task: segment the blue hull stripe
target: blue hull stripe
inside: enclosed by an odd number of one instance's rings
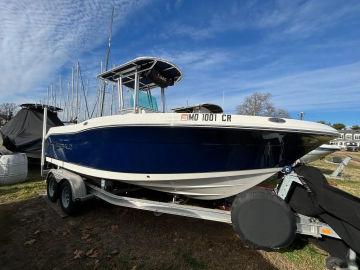
[[[60,160],[92,168],[117,172],[140,173],[194,173],[232,171],[269,168],[288,165],[332,138],[326,136],[289,132],[253,131],[237,129],[224,129],[189,127],[134,126],[112,127],[87,130],[79,133],[50,135],[46,142],[46,156]]]

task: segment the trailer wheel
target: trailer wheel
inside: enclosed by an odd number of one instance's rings
[[[48,199],[52,202],[56,202],[56,201],[58,198],[58,185],[54,176],[52,174],[48,177],[47,182],[47,195]]]
[[[270,250],[276,250],[289,246],[295,238],[296,234],[296,219],[294,214],[286,203],[272,192],[261,188],[253,188],[249,190],[238,194],[234,200],[231,211],[231,218],[233,225],[235,231],[245,243],[248,246],[255,249]]]
[[[73,201],[72,188],[69,182],[67,181],[65,181],[61,184],[60,189],[59,197],[60,201],[60,205],[62,209],[66,214],[70,215],[74,215],[77,211],[78,210],[77,203]]]

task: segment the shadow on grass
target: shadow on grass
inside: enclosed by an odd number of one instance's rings
[[[282,253],[287,252],[291,252],[297,250],[302,250],[307,244],[308,246],[308,240],[300,236],[297,236],[293,243],[288,247],[280,251]]]
[[[28,175],[26,180],[27,182],[38,181],[42,179],[41,174],[41,170],[40,164],[36,162],[36,163],[33,162],[28,164]]]
[[[193,256],[191,252],[191,251],[188,250],[182,254],[182,257],[185,262],[189,268],[190,269],[198,270],[202,269],[206,269],[208,268],[206,263],[205,262],[198,259],[194,257]]]
[[[6,232],[10,227],[10,226],[13,222],[12,211],[8,209],[0,209],[0,243],[5,244],[9,242],[9,236],[7,233],[3,233]]]
[[[330,175],[332,174],[334,170],[321,168],[319,167],[317,167],[323,174]]]
[[[235,235],[230,225],[225,224],[163,214],[158,218],[151,212],[125,208],[110,205],[97,200],[87,202],[78,216],[74,217],[61,218],[40,196],[26,200],[0,205],[0,218],[7,221],[0,224],[0,236],[8,239],[0,247],[0,252],[4,269],[43,268],[72,269],[91,269],[95,267],[99,269],[243,269],[277,269],[263,257],[258,252],[244,248],[241,242]],[[74,259],[75,250],[82,251],[80,258]],[[91,257],[91,250],[96,250],[96,257]],[[37,241],[29,242],[32,238]]]

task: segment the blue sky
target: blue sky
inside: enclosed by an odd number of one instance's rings
[[[168,107],[180,106],[189,103],[211,102],[223,105],[226,112],[234,112],[236,106],[248,95],[255,91],[272,93],[275,105],[288,110],[295,119],[300,111],[304,111],[306,120],[323,120],[332,122],[343,122],[349,125],[360,124],[360,1],[199,1],[137,1],[133,0],[91,1],[10,1],[0,0],[0,16],[2,23],[0,30],[0,102],[22,102],[37,101],[45,97],[47,87],[52,83],[57,84],[60,73],[65,82],[68,78],[72,65],[79,59],[85,77],[89,82],[88,92],[95,97],[97,83],[95,78],[100,68],[99,60],[104,59],[111,9],[115,5],[114,32],[110,66],[144,55],[158,56],[171,60],[182,69],[184,76],[180,84],[168,90]],[[224,105],[222,97],[224,92]]]

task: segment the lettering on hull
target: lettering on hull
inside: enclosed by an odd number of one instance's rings
[[[187,114],[181,114],[181,121],[195,121],[214,122],[231,122],[231,115],[229,114],[222,114],[222,115],[207,113],[200,113],[202,114],[196,113],[191,113]]]

